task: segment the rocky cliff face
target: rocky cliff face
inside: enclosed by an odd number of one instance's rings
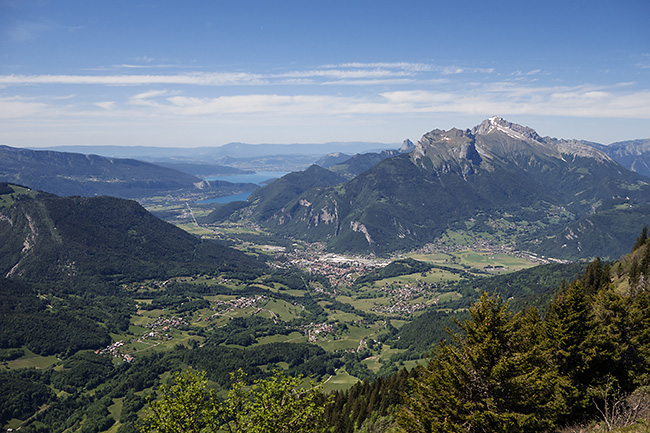
[[[415,164],[423,168],[427,168],[432,169],[438,173],[460,173],[465,176],[475,172],[477,168],[481,166],[482,159],[476,147],[476,140],[474,135],[468,130],[460,130],[455,128],[448,131],[436,129],[424,135],[418,142],[411,156]]]

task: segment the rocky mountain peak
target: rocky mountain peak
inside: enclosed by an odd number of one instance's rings
[[[496,132],[501,132],[513,138],[527,141],[528,140],[533,140],[544,144],[544,139],[538,135],[536,131],[531,128],[509,122],[498,116],[493,116],[485,120],[479,125],[474,127],[471,132],[476,135],[485,135]]]
[[[420,165],[422,161],[427,160],[433,165],[434,170],[442,172],[458,171],[465,175],[474,172],[475,167],[481,164],[482,159],[476,147],[474,135],[468,130],[462,130],[453,128],[447,131],[436,129],[426,134],[420,139],[411,155],[413,160]]]
[[[416,148],[415,147],[414,143],[409,139],[405,139],[402,144],[402,145],[399,150],[400,153],[407,153],[412,151]]]
[[[599,150],[574,140],[562,140],[538,135],[536,131],[528,127],[509,122],[497,115],[484,120],[480,125],[465,130],[453,128],[447,131],[436,129],[424,135],[418,142],[412,154],[412,160],[421,165],[427,161],[431,162],[434,170],[446,172],[458,170],[465,174],[472,172],[479,168],[491,170],[491,165],[497,160],[508,161],[516,165],[528,166],[534,161],[551,158],[557,160],[567,161],[576,157],[596,159],[598,161],[611,161],[609,157]]]

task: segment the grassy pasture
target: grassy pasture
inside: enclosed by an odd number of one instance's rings
[[[38,355],[23,346],[24,355],[17,359],[11,361],[7,361],[7,367],[11,369],[31,368],[42,369],[50,367],[54,365],[58,362],[58,358],[54,355],[48,356],[44,356]]]
[[[337,374],[326,380],[326,381],[323,387],[324,392],[327,393],[338,390],[346,390],[359,381],[359,379],[354,376],[349,375],[344,369],[338,369]]]

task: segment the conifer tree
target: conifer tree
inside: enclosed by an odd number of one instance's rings
[[[539,324],[539,315],[533,310],[521,316],[513,316],[508,312],[507,307],[498,297],[484,294],[470,309],[470,319],[461,325],[461,333],[453,336],[453,343],[442,342],[433,353],[428,363],[412,383],[413,391],[406,399],[406,406],[396,415],[400,426],[406,432],[532,432],[547,430],[553,426],[555,413],[562,410],[563,402],[558,399],[559,379],[546,355],[539,349],[537,328]]]

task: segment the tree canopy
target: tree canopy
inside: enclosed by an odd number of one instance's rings
[[[258,380],[251,384],[247,383],[243,371],[239,370],[231,374],[232,384],[225,400],[221,400],[208,385],[204,372],[198,372],[190,369],[175,376],[173,385],[160,387],[160,400],[149,400],[148,412],[141,428],[141,432],[171,433],[180,431],[194,433],[206,432],[251,433],[318,432],[323,430],[322,420],[326,402],[321,393],[322,384],[317,385],[312,382],[305,386],[303,378],[286,376],[283,372],[277,370],[271,378]]]

